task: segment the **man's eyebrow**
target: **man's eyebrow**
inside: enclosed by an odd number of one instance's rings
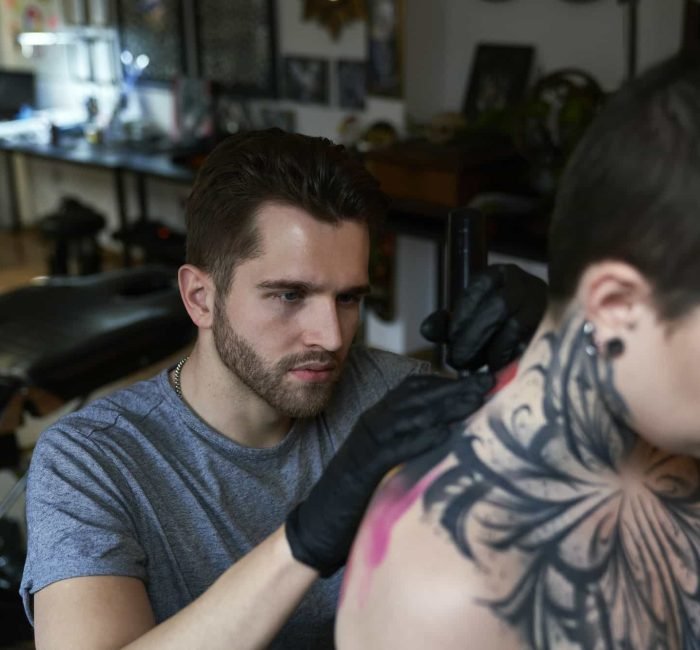
[[[271,290],[301,290],[309,292],[313,291],[316,287],[313,284],[301,281],[284,279],[276,279],[272,280],[268,280],[258,283],[257,288]]]
[[[364,285],[359,285],[345,289],[339,293],[347,293],[360,296],[367,295],[371,292],[371,287],[368,283]]]
[[[311,293],[321,291],[321,286],[302,281],[282,279],[276,279],[274,280],[268,280],[258,283],[257,288],[266,290],[285,291],[302,291],[307,293]],[[366,295],[371,292],[371,288],[368,283],[363,285],[358,285],[345,288],[338,292],[341,294]]]

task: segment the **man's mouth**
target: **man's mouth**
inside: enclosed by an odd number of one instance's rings
[[[290,372],[295,378],[305,382],[326,382],[334,378],[336,373],[337,365],[330,363],[317,363],[311,363],[301,364],[291,369]]]

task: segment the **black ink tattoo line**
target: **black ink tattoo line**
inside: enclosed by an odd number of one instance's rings
[[[460,553],[488,572],[479,551],[485,548],[498,553],[514,552],[526,557],[519,576],[512,577],[499,599],[485,599],[481,602],[517,629],[531,648],[547,650],[565,646],[590,650],[656,650],[667,649],[700,650],[700,463],[695,459],[670,456],[643,443],[627,424],[627,407],[616,389],[612,363],[586,354],[587,341],[578,321],[571,319],[557,335],[550,333],[541,338],[548,359],[525,370],[541,382],[543,423],[533,431],[521,431],[516,424],[533,413],[530,404],[519,405],[510,415],[491,416],[487,427],[500,451],[498,466],[481,458],[476,447],[483,440],[469,431],[451,441],[457,464],[444,472],[426,491],[422,500],[427,513],[435,513]],[[636,474],[632,481],[624,477],[630,464]]]

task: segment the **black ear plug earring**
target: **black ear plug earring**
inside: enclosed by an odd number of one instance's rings
[[[608,359],[614,359],[620,357],[624,353],[625,349],[625,345],[622,339],[615,337],[605,342],[605,353]]]
[[[597,356],[598,352],[597,346],[595,342],[595,333],[596,329],[594,324],[589,321],[585,321],[582,330],[586,341],[585,350],[586,354],[592,357]],[[618,337],[613,337],[606,342],[603,346],[604,354],[607,359],[614,359],[619,357],[625,352],[625,345],[622,339]]]

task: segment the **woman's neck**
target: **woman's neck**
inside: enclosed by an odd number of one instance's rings
[[[700,554],[700,462],[694,458],[675,456],[650,446],[627,426],[627,411],[617,389],[611,362],[591,349],[582,318],[573,316],[555,327],[544,325],[521,361],[516,378],[450,441],[450,461],[422,495],[426,513],[434,513],[461,555],[481,569],[483,594],[479,600],[521,633],[529,647],[557,647],[567,637],[574,648],[606,647],[646,648],[685,648],[700,632],[697,616],[698,570]]]
[[[534,456],[553,445],[559,448],[558,462],[570,461],[580,463],[591,469],[595,467],[613,469],[630,454],[637,441],[637,436],[628,425],[627,408],[616,386],[612,362],[600,355],[593,345],[592,339],[584,330],[584,319],[579,313],[568,316],[555,327],[551,321],[545,321],[520,362],[516,376],[475,419],[470,430],[484,426],[497,432],[504,431]]]

